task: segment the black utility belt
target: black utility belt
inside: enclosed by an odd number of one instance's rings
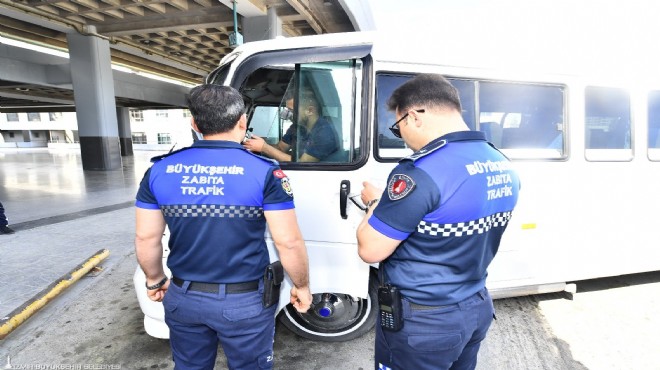
[[[236,283],[228,283],[224,284],[216,283],[191,282],[187,290],[209,293],[218,293],[221,286],[225,285],[225,294],[232,294],[243,293],[257,291],[259,287],[259,281],[255,280],[255,281]],[[175,285],[182,287],[185,281],[176,277],[172,277],[172,281]]]
[[[263,306],[267,308],[279,302],[281,284],[284,277],[283,267],[279,260],[268,265],[265,270],[263,278],[264,288],[262,299]],[[190,283],[187,290],[208,293],[219,293],[220,287],[224,285],[226,294],[246,293],[259,290],[259,280],[249,282],[220,284],[218,283],[191,282]],[[182,287],[185,281],[176,277],[172,277],[172,282],[179,287]]]

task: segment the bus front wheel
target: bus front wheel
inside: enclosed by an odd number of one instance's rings
[[[283,309],[279,317],[281,323],[294,333],[305,338],[318,341],[335,342],[347,341],[360,337],[372,329],[375,323],[378,309],[377,298],[377,277],[376,270],[372,268],[370,273],[369,290],[369,297],[364,299],[353,297],[349,295],[337,293],[326,293],[314,294],[312,307],[305,313],[298,313],[290,303]]]

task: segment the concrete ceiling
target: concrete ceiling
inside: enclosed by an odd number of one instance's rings
[[[232,0],[0,0],[0,36],[48,47],[67,52],[67,33],[75,32],[106,38],[110,42],[112,63],[137,70],[160,75],[192,84],[200,83],[206,75],[218,65],[222,57],[233,50],[228,39],[234,31],[234,13]],[[244,34],[241,25],[244,17],[266,16],[268,8],[275,8],[284,32],[291,36],[356,31],[354,26],[339,0],[237,0],[236,4],[239,33]],[[0,80],[0,107],[6,107],[14,103],[22,107],[50,101],[71,101],[72,93],[69,89],[25,84]],[[123,104],[132,105],[129,100]]]

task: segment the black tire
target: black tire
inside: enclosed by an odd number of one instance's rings
[[[349,295],[337,293],[322,293],[313,295],[313,305],[307,313],[302,314],[296,311],[291,304],[286,305],[279,316],[280,322],[295,334],[311,340],[329,342],[340,342],[355,339],[369,332],[375,325],[378,310],[377,299],[377,274],[375,269],[371,267],[369,283],[369,297],[365,299],[354,299]]]

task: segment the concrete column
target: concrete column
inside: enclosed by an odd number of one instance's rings
[[[276,7],[271,6],[267,8],[268,33],[268,39],[274,39],[278,36],[282,36],[282,24],[281,20],[278,16]]]
[[[72,82],[73,84],[82,163],[84,170],[112,170],[121,168],[121,159],[117,120],[117,115],[115,109],[115,98],[109,45],[108,41],[95,36],[85,36],[77,33],[67,34],[69,49]]]
[[[268,7],[266,16],[252,17],[242,19],[242,29],[245,42],[256,41],[268,39],[273,39],[283,34],[282,27],[282,21],[277,15],[276,7]]]
[[[133,156],[132,137],[130,122],[130,115],[129,108],[123,107],[116,107],[117,116],[119,137],[121,152],[121,156]]]

